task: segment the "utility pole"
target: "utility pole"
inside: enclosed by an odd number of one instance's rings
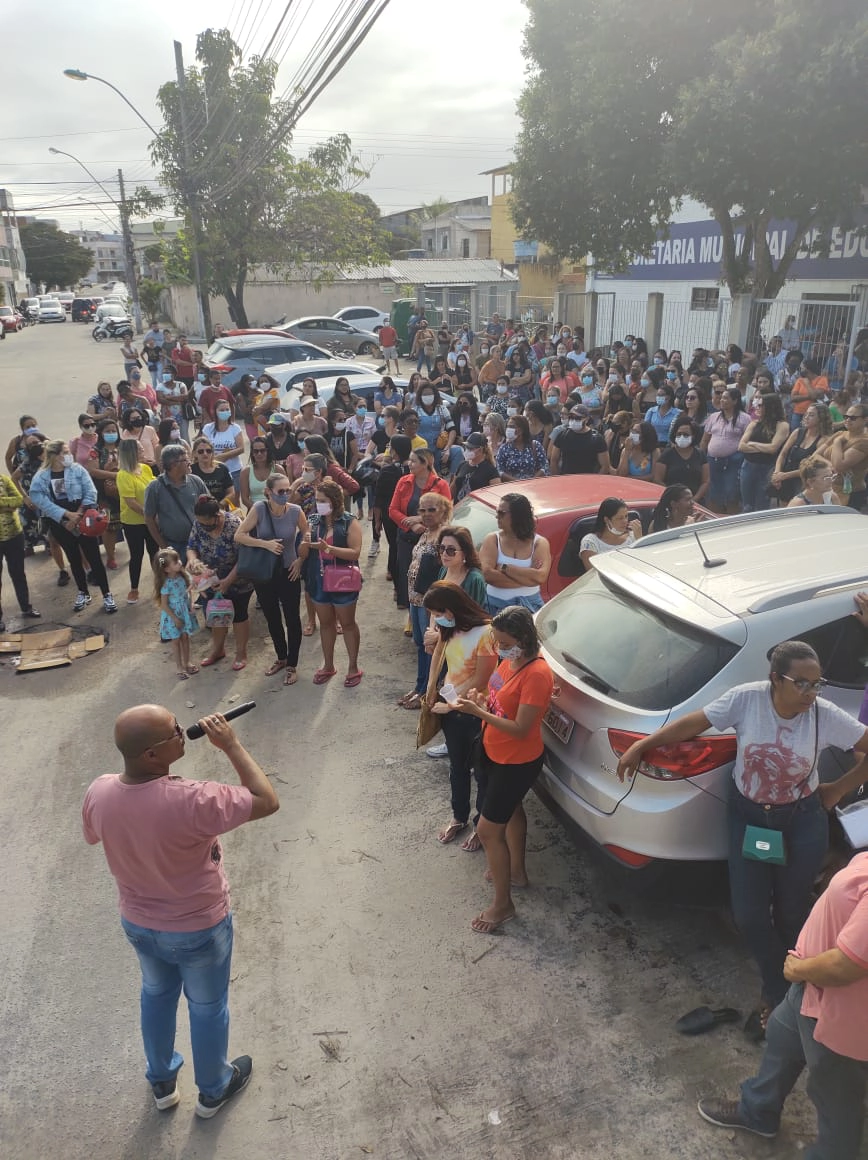
[[[132,297],[134,322],[136,333],[140,335],[143,333],[142,316],[139,298],[137,272],[135,266],[135,256],[128,209],[125,196],[125,189],[122,169],[118,168],[118,179],[120,195],[119,209],[124,250],[126,274],[129,289]]]
[[[174,40],[177,85],[178,85],[185,200],[192,231],[192,242],[191,249],[194,280],[197,302],[200,328],[205,342],[210,341],[212,328],[210,310],[210,303],[207,290],[203,288],[199,255],[202,233],[198,202],[198,196],[193,192],[190,174],[188,123],[185,99],[185,79],[182,44]]]

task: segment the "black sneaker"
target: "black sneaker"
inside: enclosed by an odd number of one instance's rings
[[[58,575],[57,586],[60,587],[66,587],[70,582],[70,575],[68,571],[64,570],[60,570]]]
[[[159,1082],[152,1085],[154,1098],[157,1109],[161,1111],[175,1107],[180,1101],[180,1093],[179,1093],[176,1080]]]
[[[217,1097],[209,1097],[200,1092],[195,1110],[197,1116],[201,1118],[211,1118],[223,1107],[225,1103],[244,1088],[250,1080],[252,1073],[252,1058],[244,1054],[231,1061],[233,1076],[223,1093]]]
[[[777,1131],[770,1132],[764,1131],[746,1122],[739,1110],[739,1102],[734,1100],[706,1098],[699,1101],[697,1106],[700,1116],[708,1122],[716,1126],[727,1128],[745,1130],[766,1139],[775,1139]]]

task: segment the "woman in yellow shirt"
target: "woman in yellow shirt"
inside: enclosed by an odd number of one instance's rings
[[[118,454],[119,468],[116,479],[120,503],[120,519],[129,551],[129,568],[130,590],[127,597],[127,604],[137,604],[139,597],[138,587],[145,547],[152,562],[158,546],[145,525],[144,508],[144,495],[146,487],[154,478],[151,467],[141,461],[141,447],[136,439],[122,439],[119,445]]]
[[[5,560],[22,615],[27,619],[37,619],[41,616],[31,605],[28,585],[25,574],[25,541],[18,512],[25,499],[9,475],[0,474],[0,574]],[[5,631],[2,609],[0,607],[0,632]]]

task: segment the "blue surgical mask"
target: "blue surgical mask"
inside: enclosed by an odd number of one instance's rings
[[[640,381],[640,385],[644,388],[646,388],[651,385],[651,380],[646,377],[642,377]]]
[[[456,622],[454,618],[442,615],[435,616],[435,624],[445,628],[455,628]]]
[[[593,376],[589,375],[583,375],[581,380],[584,385],[591,385],[594,381]]]
[[[103,439],[104,443],[109,444],[113,444],[117,442],[119,437],[116,432],[105,432],[103,435]]]
[[[668,371],[666,376],[669,381],[675,381],[677,377],[676,371]]]
[[[203,374],[197,374],[197,381],[201,383],[205,383],[207,377]]]
[[[378,416],[377,423],[379,428],[385,428],[386,424],[386,417],[382,416]]]
[[[302,452],[305,448],[306,444],[306,440],[298,440],[298,447]]]
[[[356,411],[356,415],[361,419],[365,418],[367,414],[367,409],[364,407],[359,407]]]
[[[39,433],[38,427],[29,427],[25,428],[23,434],[27,436],[31,436]]]
[[[662,357],[656,356],[655,355],[654,361],[655,365],[662,365],[664,361]]]
[[[162,381],[165,383],[171,382],[173,379],[173,375],[170,373],[162,373]]]
[[[522,649],[518,644],[507,649],[498,648],[498,653],[501,659],[507,661],[514,661],[520,659],[522,653]]]

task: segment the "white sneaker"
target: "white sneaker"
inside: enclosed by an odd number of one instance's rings
[[[373,540],[370,546],[368,554],[368,559],[375,558],[379,554],[380,548],[380,542],[377,540]]]
[[[89,593],[81,591],[77,595],[74,604],[74,611],[77,612],[81,611],[92,602],[92,598]]]
[[[116,603],[112,595],[110,594],[105,595],[103,601],[103,608],[106,613],[112,614],[117,612],[118,610]]]
[[[442,742],[442,744],[431,746],[426,751],[428,757],[436,759],[448,757],[448,749],[446,744]]]

